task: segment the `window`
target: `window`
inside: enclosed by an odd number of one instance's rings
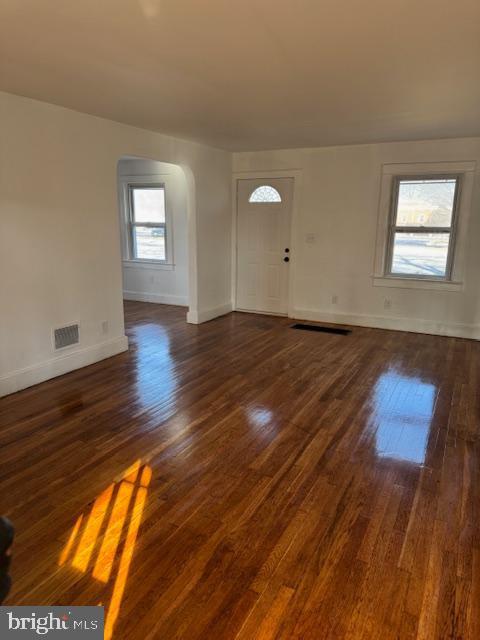
[[[435,162],[386,163],[382,164],[372,286],[445,291],[462,291],[465,286],[469,226],[472,210],[472,202],[477,166],[474,161],[452,161],[446,159]]]
[[[249,203],[274,203],[281,202],[281,198],[280,194],[274,187],[267,185],[263,185],[256,188],[252,193],[249,198]]]
[[[386,259],[386,275],[390,276],[447,280],[451,280],[455,234],[456,212],[460,179],[458,175],[416,177],[395,177],[393,181],[392,203]]]
[[[165,189],[163,185],[129,185],[128,192],[129,213],[128,218],[130,255],[131,259],[166,262],[167,258],[167,235],[165,201]]]

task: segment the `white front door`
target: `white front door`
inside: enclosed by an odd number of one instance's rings
[[[278,178],[274,179],[239,179],[237,185],[237,310],[243,310],[286,315],[288,311],[288,290],[290,253],[290,226],[293,191],[293,178]]]

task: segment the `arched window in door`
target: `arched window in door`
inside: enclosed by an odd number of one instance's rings
[[[251,194],[249,198],[249,203],[277,203],[282,201],[280,194],[275,188],[269,185],[263,185],[256,188]]]

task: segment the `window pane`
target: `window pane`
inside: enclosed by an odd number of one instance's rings
[[[160,260],[166,260],[165,249],[165,229],[162,227],[147,227],[135,226],[133,227],[135,254],[135,257],[139,259]]]
[[[274,187],[267,185],[262,185],[264,186],[257,187],[251,194],[249,198],[249,203],[264,203],[281,202],[281,198],[280,194]]]
[[[135,222],[165,223],[165,192],[163,188],[132,188],[133,204],[133,216]]]
[[[420,226],[447,227],[451,226],[453,208],[456,183],[456,178],[450,179],[410,180],[402,180],[399,185],[396,226]]]
[[[398,274],[417,275],[435,277],[444,277],[446,274],[446,269],[448,249],[450,233],[402,233],[396,232],[394,239],[392,269],[392,274]]]

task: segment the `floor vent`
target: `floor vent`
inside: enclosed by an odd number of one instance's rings
[[[293,325],[290,328],[308,331],[321,332],[342,335],[347,335],[351,333],[351,330],[342,328],[338,328],[325,326],[297,323]]]
[[[76,324],[71,325],[55,329],[54,332],[54,340],[55,350],[59,349],[79,343],[79,326],[80,325]]]

